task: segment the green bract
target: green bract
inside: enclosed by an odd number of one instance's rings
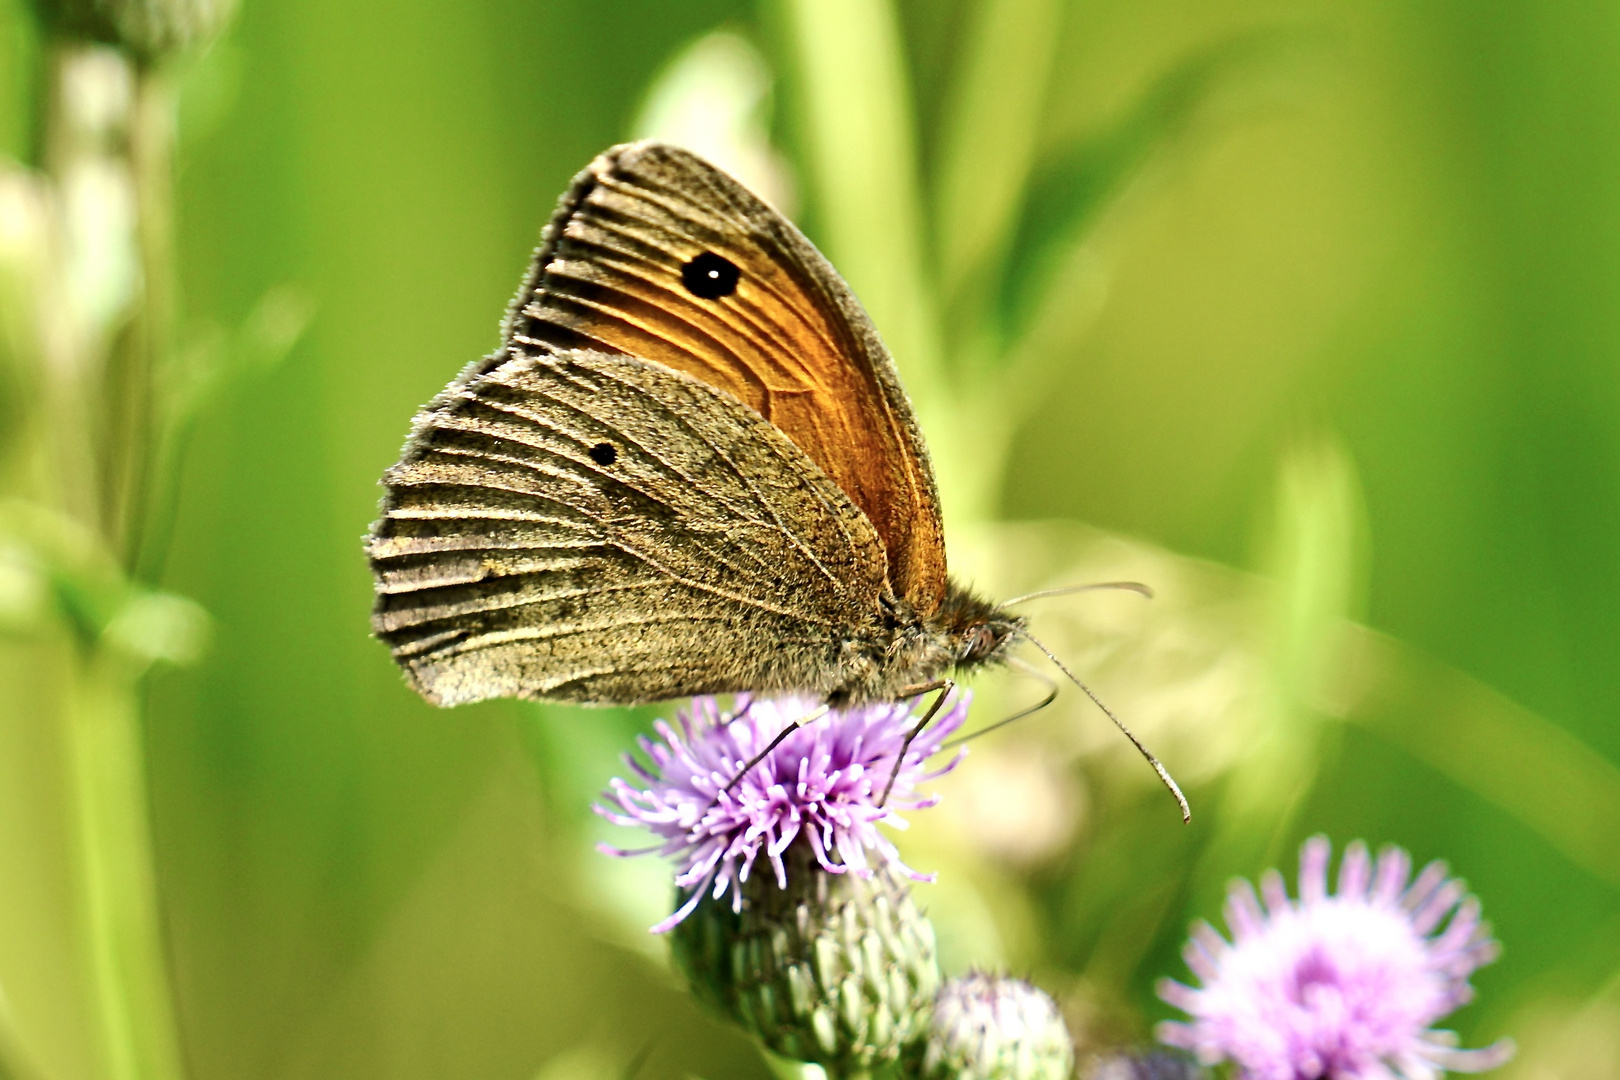
[[[933,1010],[932,1025],[920,1073],[924,1080],[1067,1080],[1074,1066],[1073,1044],[1055,1002],[1042,991],[1021,980],[976,972],[950,980],[940,991]]]
[[[867,878],[821,871],[801,842],[787,853],[787,887],[780,889],[770,872],[753,874],[742,886],[741,910],[734,913],[730,899],[704,902],[672,932],[672,946],[697,995],[758,1037],[770,1050],[793,1059],[821,1064],[838,1076],[895,1062],[924,1036],[939,977],[932,924],[916,909],[903,882],[881,868]]]

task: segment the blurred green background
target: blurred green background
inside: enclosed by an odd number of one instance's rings
[[[588,804],[648,716],[492,704],[439,713],[411,695],[366,627],[372,584],[359,546],[414,409],[496,340],[497,323],[557,195],[594,153],[634,133],[658,79],[693,42],[720,28],[753,43],[772,81],[765,122],[801,220],[860,292],[897,354],[941,463],[954,563],[995,589],[1129,573],[1161,589],[1146,615],[1132,596],[1049,602],[1034,623],[1149,739],[1195,800],[1189,828],[1095,714],[1069,707],[977,746],[946,799],[1008,818],[994,836],[919,822],[907,855],[943,881],[925,888],[949,965],[1006,964],[1053,990],[1088,1046],[1145,1039],[1188,918],[1215,916],[1224,880],[1282,865],[1312,831],[1446,858],[1480,896],[1506,950],[1456,1024],[1467,1045],[1516,1034],[1515,1076],[1620,1077],[1620,147],[1620,5],[1591,3],[966,0],[802,3],[622,0],[247,0],[229,35],[183,65],[177,229],[187,333],[243,325],[268,293],[308,299],[314,320],[283,362],[237,379],[200,418],[186,455],[164,587],[194,599],[213,617],[213,646],[198,664],[153,675],[146,721],[160,885],[187,1058],[195,1077],[609,1077],[646,1048],[642,1077],[762,1077],[765,1067],[742,1037],[700,1014],[640,930],[666,903],[659,867],[626,867],[595,856]],[[50,1076],[92,1076],[61,927],[62,885],[25,858],[0,855],[0,988],[26,1053]],[[27,798],[57,763],[29,703],[52,674],[17,643],[6,663],[4,836],[49,845],[61,822]],[[33,159],[39,38],[20,0],[0,0],[0,154]],[[1027,693],[989,676],[979,715]]]

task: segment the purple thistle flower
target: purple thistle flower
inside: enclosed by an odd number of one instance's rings
[[[1158,986],[1159,997],[1189,1014],[1190,1021],[1160,1023],[1156,1033],[1160,1041],[1192,1051],[1205,1066],[1231,1060],[1249,1080],[1431,1080],[1446,1071],[1478,1072],[1497,1066],[1513,1054],[1511,1039],[1480,1050],[1458,1050],[1454,1034],[1429,1027],[1473,997],[1467,976],[1499,954],[1476,899],[1436,860],[1410,882],[1410,856],[1399,848],[1385,847],[1374,865],[1364,843],[1351,843],[1340,866],[1337,895],[1327,894],[1330,842],[1318,835],[1302,848],[1299,900],[1290,900],[1281,874],[1270,870],[1260,879],[1264,907],[1247,881],[1233,883],[1224,914],[1234,940],[1230,943],[1203,921],[1195,923],[1183,956],[1203,984],[1197,989],[1166,978]]]
[[[653,933],[667,932],[690,914],[707,892],[717,900],[730,889],[734,911],[741,909],[741,888],[763,852],[781,888],[787,883],[783,853],[801,836],[824,871],[870,876],[872,856],[916,881],[934,880],[903,865],[893,842],[877,830],[878,823],[907,827],[897,811],[930,808],[939,798],[918,794],[917,786],[952,770],[965,751],[930,772],[925,763],[964,722],[970,694],[953,692],[943,708],[911,745],[884,805],[878,805],[907,732],[917,723],[910,703],[886,703],[831,710],[790,734],[729,791],[725,789],[742,767],[793,722],[814,715],[824,708],[813,699],[798,697],[764,700],[739,697],[734,713],[725,716],[714,697],[699,697],[677,715],[678,730],[660,719],[655,726],[659,738],[639,740],[651,767],[625,756],[644,788],[615,777],[604,797],[617,807],[596,806],[596,811],[614,824],[649,827],[663,842],[635,852],[600,846],[605,853],[620,856],[657,852],[678,858],[675,884],[689,899],[670,917],[652,928]]]

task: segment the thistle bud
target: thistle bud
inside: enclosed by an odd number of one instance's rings
[[[821,1064],[838,1076],[890,1064],[926,1035],[931,1002],[940,982],[932,926],[915,906],[902,879],[881,866],[866,876],[827,873],[801,841],[787,851],[786,888],[769,873],[755,874],[740,884],[740,901],[704,899],[671,933],[673,951],[697,996],[758,1037],[767,1048],[784,1057]]]
[[[141,59],[150,60],[212,40],[227,25],[235,10],[237,0],[32,0],[43,24],[57,34],[120,46]]]
[[[1075,1060],[1072,1041],[1055,1002],[1044,992],[1021,980],[975,972],[951,980],[940,990],[932,1010],[931,1027],[919,1074],[925,1080],[1068,1080]]]

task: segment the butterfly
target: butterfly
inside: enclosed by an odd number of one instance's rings
[[[791,222],[720,170],[680,147],[643,141],[613,147],[589,163],[564,194],[504,320],[499,350],[471,364],[417,414],[400,461],[386,472],[381,513],[366,542],[377,587],[372,626],[421,696],[443,706],[499,697],[621,705],[711,693],[810,693],[833,707],[899,699],[944,686],[950,677],[1003,659],[1025,622],[948,577],[938,492],[923,439],[894,364],[866,313],[836,271]]]

